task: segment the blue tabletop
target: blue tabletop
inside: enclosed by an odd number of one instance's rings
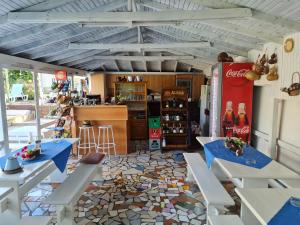
[[[289,199],[285,204],[278,212],[268,223],[268,225],[299,225],[300,223],[300,199],[294,198],[293,197]]]
[[[210,169],[211,167],[215,157],[218,158],[232,162],[251,167],[255,168],[260,169],[264,167],[272,161],[273,160],[256,149],[250,146],[246,146],[244,149],[244,152],[242,156],[236,156],[235,153],[226,148],[224,144],[224,140],[218,140],[205,144],[204,147],[205,155],[207,164]]]
[[[61,141],[52,141],[44,143],[41,144],[42,154],[35,158],[35,159],[28,161],[24,161],[19,157],[18,156],[18,160],[21,164],[26,165],[38,162],[40,162],[48,160],[53,160],[58,169],[62,172],[65,170],[70,153],[72,148],[72,144],[70,142],[63,140],[59,140]],[[21,152],[21,149],[19,149],[15,151],[0,158],[0,165],[2,169],[5,167],[6,159],[11,156],[15,155],[17,152]]]

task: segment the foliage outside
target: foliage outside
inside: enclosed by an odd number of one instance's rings
[[[8,77],[9,87],[10,89],[8,93],[9,93],[13,84],[24,84],[24,86],[23,91],[25,95],[28,95],[28,100],[33,100],[34,98],[34,90],[33,75],[32,73],[27,71],[13,70],[8,70]]]

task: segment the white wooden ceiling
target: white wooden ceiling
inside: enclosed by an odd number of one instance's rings
[[[215,63],[219,52],[225,51],[234,56],[247,56],[247,50],[259,48],[266,42],[282,43],[284,35],[300,31],[300,0],[294,0],[135,0],[0,0],[0,53],[26,58],[48,63],[90,71],[97,70],[131,72],[178,72],[199,71]],[[129,12],[128,19],[140,18],[139,21],[121,21],[122,16],[120,12]],[[148,46],[141,50],[128,48],[136,45],[127,45],[128,43]],[[181,10],[192,10],[185,18]],[[221,9],[217,11],[206,11],[209,9]],[[103,23],[106,18],[110,18],[109,22]],[[90,24],[91,19],[97,21]],[[42,12],[52,12],[46,15]],[[102,12],[114,12],[107,14]],[[231,14],[236,18],[230,18]],[[87,43],[92,44],[88,48]],[[179,11],[173,13],[174,9]]]

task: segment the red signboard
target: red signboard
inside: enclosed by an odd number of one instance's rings
[[[63,70],[55,70],[55,79],[58,80],[67,80],[67,71]]]
[[[252,112],[253,88],[253,81],[250,81],[245,78],[245,73],[252,69],[252,64],[248,63],[223,63],[222,80],[222,88],[221,129],[221,135],[226,137],[230,137],[234,136],[242,139],[246,142],[250,143],[251,132]]]

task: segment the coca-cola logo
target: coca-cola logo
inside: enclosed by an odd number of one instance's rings
[[[248,126],[244,126],[242,127],[235,127],[233,128],[233,132],[237,134],[249,134],[250,132],[250,127]]]
[[[250,71],[248,70],[250,69],[243,69],[236,71],[238,70],[234,70],[230,69],[226,72],[226,77],[231,78],[241,77],[245,77],[246,72]]]

